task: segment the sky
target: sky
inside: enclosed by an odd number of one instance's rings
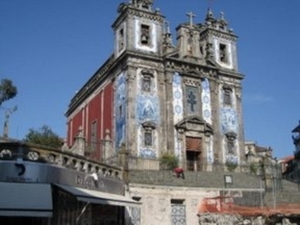
[[[0,134],[2,134],[5,110],[17,106],[18,110],[11,114],[9,123],[10,127],[9,134],[11,138],[23,139],[31,128],[38,129],[45,125],[49,126],[53,131],[62,137],[66,136],[67,129],[65,113],[72,97],[106,60],[113,52],[114,36],[111,26],[117,15],[117,7],[123,0],[53,0],[49,1],[33,0],[0,0],[0,79],[11,79],[18,89],[18,94],[15,98],[4,103],[0,109]],[[273,148],[273,157],[281,158],[293,154],[292,129],[298,125],[300,108],[298,101],[300,78],[299,70],[300,58],[300,25],[299,0],[155,0],[155,5],[170,23],[171,29],[174,37],[176,26],[184,22],[188,22],[187,12],[192,12],[196,15],[194,22],[203,23],[208,7],[212,9],[215,17],[219,17],[219,13],[223,12],[229,25],[239,37],[237,45],[239,70],[245,77],[242,83],[243,87],[243,114],[245,135],[246,141],[252,141],[261,146]]]

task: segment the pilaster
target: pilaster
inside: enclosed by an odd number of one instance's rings
[[[127,69],[126,79],[127,85],[127,113],[126,140],[127,146],[126,146],[128,151],[131,151],[131,154],[136,155],[137,155],[137,137],[136,120],[135,122],[136,114],[136,106],[135,97],[137,93],[137,86],[136,81],[137,73],[136,75],[137,68],[132,66],[128,66]]]

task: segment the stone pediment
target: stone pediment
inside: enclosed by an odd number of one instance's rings
[[[199,116],[190,116],[188,117],[187,117],[182,120],[175,125],[176,129],[180,132],[189,131],[196,131],[204,133],[213,134],[213,130],[212,126]]]

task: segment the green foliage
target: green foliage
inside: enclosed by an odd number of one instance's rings
[[[0,85],[0,105],[1,107],[2,103],[10,99],[14,98],[17,94],[17,90],[16,86],[14,86],[11,80],[7,79],[2,79]]]
[[[161,155],[160,160],[161,165],[163,169],[170,170],[174,169],[174,168],[178,167],[178,159],[174,154],[170,153],[165,153]]]
[[[38,144],[50,147],[59,148],[63,145],[62,144],[63,140],[56,134],[51,130],[51,128],[46,125],[45,125],[40,128],[41,129],[36,130],[32,128],[28,130],[30,131],[28,133],[25,137],[23,141],[27,142],[32,143]]]
[[[226,161],[226,163],[225,164],[228,170],[228,171],[232,172],[233,171],[237,168],[238,164],[236,162],[230,161]]]

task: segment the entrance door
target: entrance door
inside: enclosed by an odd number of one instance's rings
[[[201,164],[200,166],[201,159],[202,141],[203,140],[199,137],[186,137],[186,166],[188,171],[200,171],[201,169]]]
[[[186,151],[187,168],[188,171],[199,171],[201,170],[200,155],[202,153],[198,152],[190,151]]]

